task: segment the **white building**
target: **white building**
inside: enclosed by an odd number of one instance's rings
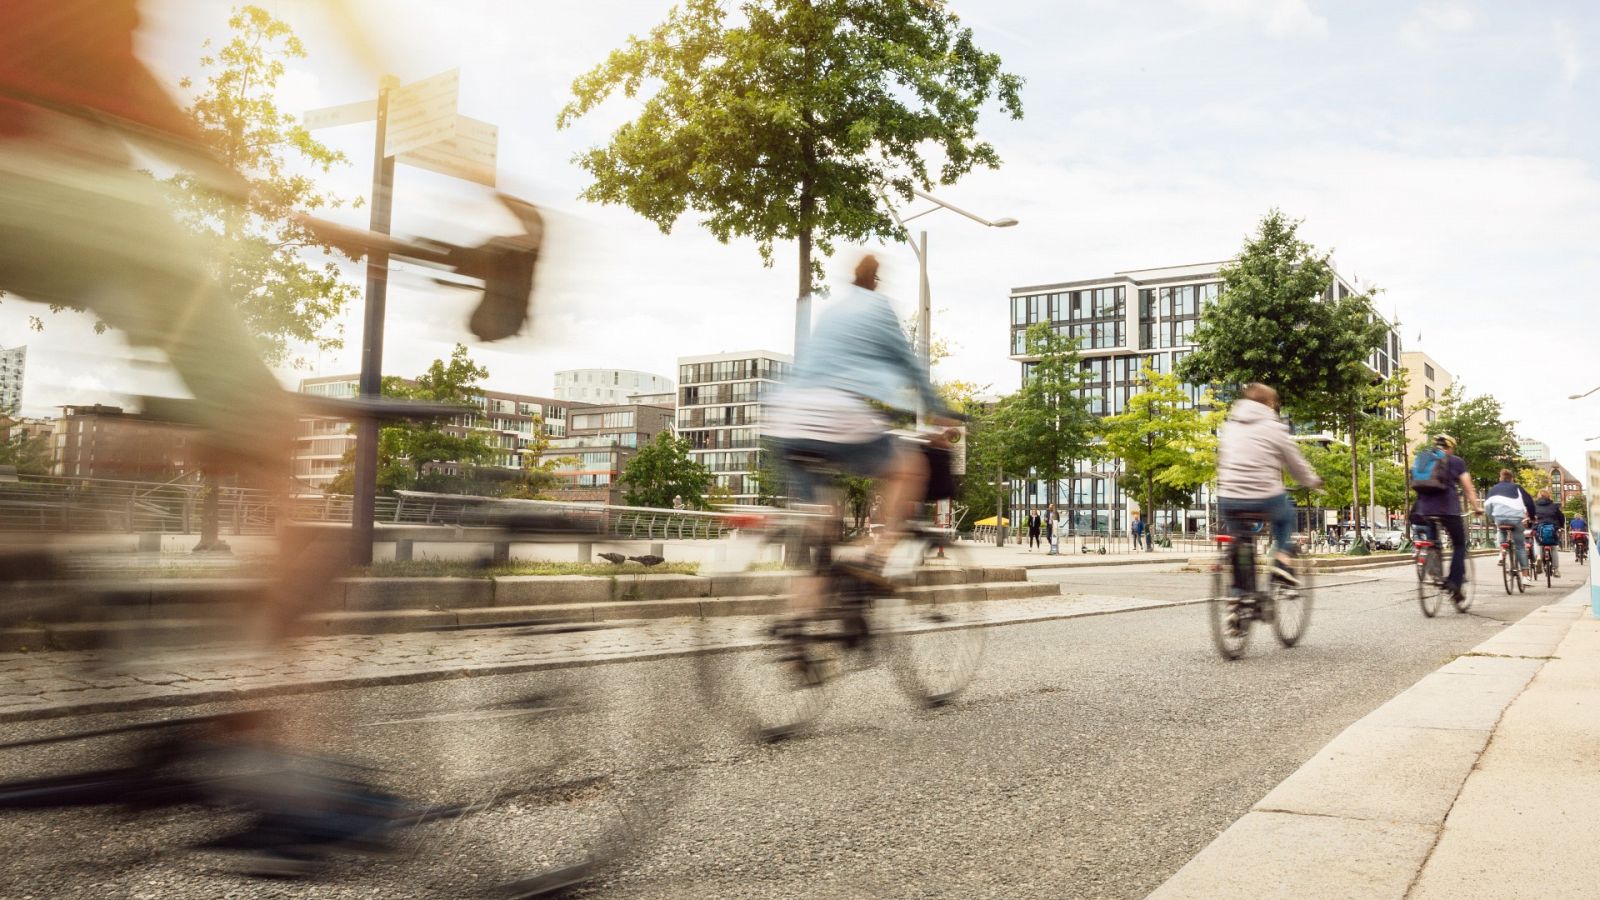
[[[758,495],[752,476],[761,469],[761,426],[764,402],[778,382],[786,378],[793,364],[791,355],[757,350],[680,358],[676,434],[690,442],[691,456],[714,473],[717,486],[729,493],[737,503],[754,503]]]
[[[1544,461],[1553,459],[1553,455],[1548,444],[1541,441],[1529,439],[1519,439],[1518,444],[1519,453],[1526,459],[1532,461]]]
[[[20,346],[13,348],[0,348],[0,414],[15,414],[21,409],[26,357],[26,346]]]
[[[672,379],[643,371],[623,369],[594,369],[559,370],[555,375],[554,398],[558,400],[604,405],[629,404],[631,396],[645,394],[670,394],[676,389]]]

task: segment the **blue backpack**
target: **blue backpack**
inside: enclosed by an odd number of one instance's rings
[[[1558,543],[1557,526],[1553,523],[1547,522],[1537,523],[1536,532],[1538,540],[1541,545],[1552,546]]]
[[[1430,448],[1419,451],[1414,458],[1411,470],[1411,488],[1419,494],[1431,494],[1442,493],[1450,489],[1445,477],[1449,467],[1445,465],[1446,453],[1436,448]]]

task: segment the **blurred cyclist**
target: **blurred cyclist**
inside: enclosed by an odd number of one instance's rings
[[[1251,382],[1233,404],[1219,435],[1218,460],[1218,492],[1220,513],[1225,522],[1245,514],[1265,515],[1270,522],[1275,548],[1271,577],[1291,586],[1300,586],[1292,564],[1295,511],[1281,476],[1286,469],[1298,484],[1316,490],[1324,483],[1306,461],[1292,437],[1288,425],[1279,418],[1279,393],[1267,385]]]
[[[923,498],[929,466],[922,448],[895,438],[884,410],[914,411],[920,404],[933,424],[954,424],[906,337],[888,298],[877,291],[879,262],[873,254],[865,254],[855,268],[853,282],[817,322],[808,342],[800,350],[792,377],[774,397],[765,428],[781,458],[816,462],[811,471],[794,471],[796,498],[814,503],[822,486],[817,469],[875,479],[882,496],[883,540],[879,541],[870,565],[875,566],[904,534],[906,517]]]
[[[1582,564],[1587,556],[1589,536],[1587,523],[1581,512],[1573,516],[1569,523],[1569,532],[1573,544],[1576,562]]]
[[[1526,551],[1523,528],[1532,522],[1535,514],[1534,500],[1514,479],[1514,473],[1508,469],[1501,469],[1500,481],[1486,492],[1484,504],[1485,512],[1495,526],[1511,529],[1511,542],[1515,550],[1517,567],[1523,572],[1524,578],[1531,578],[1530,561]]]
[[[1559,576],[1559,554],[1555,548],[1559,545],[1561,530],[1567,526],[1566,518],[1559,505],[1554,502],[1548,489],[1539,491],[1534,504],[1534,532],[1538,543],[1542,546],[1551,548],[1550,558],[1551,574]]]
[[[1465,600],[1463,587],[1466,581],[1467,532],[1461,499],[1463,494],[1473,510],[1482,511],[1465,461],[1455,454],[1456,440],[1448,434],[1440,434],[1435,439],[1435,448],[1422,451],[1413,465],[1411,488],[1417,493],[1417,500],[1413,508],[1413,515],[1430,539],[1437,542],[1439,537],[1430,520],[1438,519],[1448,533],[1452,546],[1450,569],[1445,579],[1445,586],[1453,601]],[[1426,466],[1426,477],[1418,479],[1419,470]]]

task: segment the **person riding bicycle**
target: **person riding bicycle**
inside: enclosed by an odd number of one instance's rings
[[[1273,578],[1296,588],[1301,583],[1294,573],[1292,536],[1297,514],[1284,486],[1282,474],[1286,469],[1297,483],[1313,490],[1321,488],[1323,482],[1303,456],[1288,427],[1280,418],[1278,391],[1261,383],[1250,383],[1233,404],[1219,434],[1218,457],[1218,492],[1220,513],[1225,522],[1242,515],[1264,515],[1269,518],[1275,549],[1271,570]]]
[[[1569,522],[1569,534],[1573,544],[1576,560],[1581,563],[1587,555],[1589,537],[1586,519],[1581,512],[1574,515]]]
[[[808,341],[800,348],[792,377],[773,397],[765,428],[781,459],[815,461],[825,470],[874,479],[882,495],[883,538],[868,567],[881,566],[881,558],[904,534],[907,515],[923,499],[929,475],[927,456],[921,448],[895,438],[883,409],[912,411],[920,405],[931,424],[954,425],[954,421],[908,341],[888,297],[877,291],[879,260],[869,252],[855,266],[853,282],[818,319]],[[800,470],[792,472],[796,498],[815,503],[824,473]]]
[[[1539,490],[1534,506],[1534,531],[1537,541],[1541,546],[1550,548],[1550,571],[1552,575],[1559,576],[1559,555],[1555,548],[1559,545],[1561,531],[1567,526],[1566,518],[1559,505],[1554,502],[1548,489]]]
[[[1448,434],[1440,434],[1435,438],[1434,447],[1421,451],[1413,464],[1411,489],[1418,495],[1413,510],[1413,519],[1432,541],[1437,542],[1439,537],[1432,521],[1437,519],[1450,537],[1452,548],[1450,567],[1443,586],[1453,601],[1465,601],[1464,585],[1466,581],[1467,535],[1461,499],[1464,495],[1473,511],[1482,512],[1482,505],[1478,499],[1465,462],[1455,454],[1456,440]]]
[[[1509,529],[1517,568],[1522,571],[1524,579],[1531,578],[1531,562],[1525,549],[1524,528],[1534,520],[1535,506],[1532,496],[1515,481],[1514,473],[1509,469],[1501,469],[1500,481],[1489,489],[1484,498],[1485,514],[1497,528]]]

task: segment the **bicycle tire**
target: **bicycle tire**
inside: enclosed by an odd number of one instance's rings
[[[1507,595],[1513,594],[1513,583],[1514,577],[1512,573],[1512,566],[1508,565],[1504,553],[1502,553],[1499,564],[1502,574],[1504,589]]]
[[[1552,554],[1547,547],[1544,551],[1545,561],[1544,569],[1545,569],[1546,584],[1548,588],[1553,586],[1553,563]]]
[[[1463,561],[1463,582],[1461,586],[1462,599],[1458,600],[1452,597],[1452,604],[1457,613],[1464,614],[1469,610],[1475,599],[1475,593],[1476,583],[1474,558],[1470,555],[1470,547]]]
[[[1425,617],[1432,618],[1437,615],[1444,593],[1443,586],[1428,572],[1440,559],[1438,546],[1428,548],[1423,562],[1417,566],[1418,584],[1418,597],[1419,605]]]
[[[1236,660],[1243,655],[1248,646],[1250,635],[1250,620],[1239,617],[1235,600],[1232,595],[1233,573],[1233,558],[1231,553],[1225,550],[1218,554],[1218,558],[1213,567],[1212,589],[1207,604],[1209,626],[1214,645],[1218,653],[1226,660]]]
[[[910,538],[892,554],[918,557],[920,563],[906,585],[877,606],[878,628],[888,649],[890,665],[900,689],[921,708],[930,709],[949,704],[970,685],[982,662],[989,630],[983,626],[982,601],[972,599],[967,591],[948,592],[953,583],[967,585],[976,568],[968,563],[963,552],[939,534]]]
[[[1273,586],[1273,610],[1271,622],[1274,633],[1279,643],[1286,648],[1294,647],[1303,637],[1311,619],[1315,600],[1315,577],[1310,562],[1303,555],[1295,560],[1295,573],[1300,582],[1298,589],[1279,584]]]

